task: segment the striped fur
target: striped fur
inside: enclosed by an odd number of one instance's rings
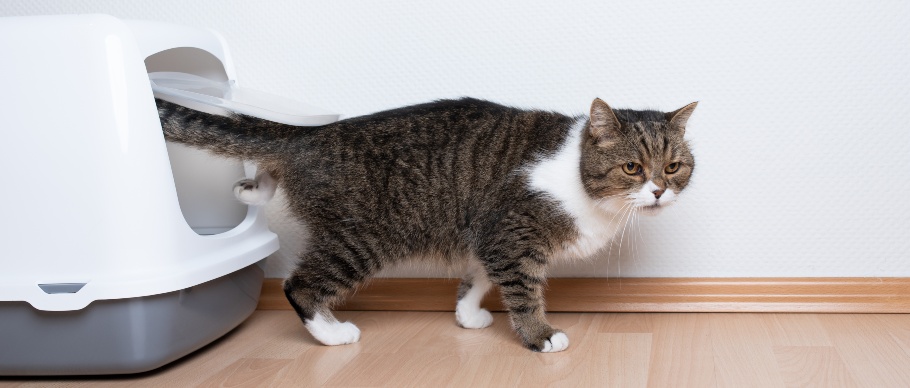
[[[538,351],[559,351],[568,346],[568,338],[546,322],[542,293],[548,265],[587,232],[578,215],[569,210],[570,204],[556,192],[530,184],[535,167],[574,149],[578,155],[565,172],[578,177],[577,190],[590,202],[639,192],[646,182],[680,193],[695,164],[681,135],[691,109],[668,113],[611,109],[598,99],[592,107],[592,120],[549,112],[516,109],[480,100],[466,98],[423,104],[349,119],[321,127],[294,127],[242,116],[221,117],[198,112],[163,101],[157,101],[166,139],[205,149],[221,155],[255,161],[285,190],[291,213],[311,230],[311,243],[283,285],[289,301],[312,334],[327,344],[349,343],[360,338],[355,326],[336,322],[329,308],[385,266],[407,260],[422,260],[450,266],[467,264],[471,270],[460,287],[457,319],[462,326],[479,328],[490,324],[478,303],[490,284],[498,285],[513,326],[526,347]],[[621,166],[633,160],[645,167],[639,177],[622,173]],[[660,173],[671,160],[682,163],[681,173],[669,175]],[[609,207],[592,210],[610,215]]]

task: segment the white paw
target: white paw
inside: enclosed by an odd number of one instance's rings
[[[259,200],[259,193],[258,184],[255,180],[249,179],[244,179],[234,183],[233,191],[236,198],[240,201],[247,204],[253,204]]]
[[[306,327],[314,338],[323,344],[330,346],[348,344],[358,342],[360,338],[360,330],[353,323],[347,322],[339,322],[333,319],[328,319],[317,313],[313,320],[306,321]]]
[[[249,205],[261,206],[266,204],[274,195],[276,188],[274,180],[262,178],[259,181],[251,179],[244,179],[235,183],[233,190],[235,197],[240,201]]]
[[[493,321],[493,317],[489,311],[485,309],[474,309],[457,306],[456,309],[456,319],[460,326],[470,329],[479,329],[487,327],[491,325]]]
[[[544,346],[541,352],[559,352],[565,350],[569,345],[569,341],[566,333],[559,332],[552,335],[548,340],[544,342]]]

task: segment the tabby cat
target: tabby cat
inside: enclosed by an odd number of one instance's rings
[[[421,260],[466,269],[457,294],[456,319],[461,327],[477,329],[491,325],[493,316],[479,304],[493,284],[498,285],[512,325],[525,347],[535,351],[558,352],[569,347],[568,336],[550,325],[545,317],[543,293],[549,263],[589,256],[604,247],[625,224],[629,212],[655,213],[673,202],[689,182],[695,163],[683,133],[696,102],[669,113],[650,110],[613,109],[600,99],[594,99],[589,116],[573,117],[557,113],[513,108],[481,100],[466,98],[417,105],[344,120],[320,127],[296,127],[240,115],[226,117],[203,113],[157,99],[164,138],[230,157],[254,161],[260,169],[256,180],[243,180],[234,189],[243,202],[260,205],[269,199],[279,183],[286,193],[290,213],[311,231],[310,244],[283,285],[287,298],[313,337],[327,346],[358,342],[361,333],[353,323],[336,321],[329,308],[382,268],[407,260]]]

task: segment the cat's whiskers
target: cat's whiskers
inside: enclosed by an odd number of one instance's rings
[[[634,206],[628,206],[623,216],[620,220],[622,224],[622,232],[620,236],[619,242],[618,253],[618,277],[622,278],[621,277],[622,250],[623,241],[625,234],[627,228],[633,212],[635,208]],[[634,205],[631,202],[630,205]]]
[[[606,196],[598,198],[593,200],[595,206],[601,209],[608,209],[610,203],[613,199],[622,197],[628,199],[628,197],[624,194],[618,194],[614,195]]]
[[[635,237],[635,231],[639,213],[636,207],[632,213],[630,222],[629,227],[629,231],[630,239],[629,243],[631,246],[631,260],[633,264],[637,259],[639,250],[638,241]]]
[[[638,246],[637,241],[634,237],[634,232],[638,214],[637,207],[633,207],[630,216],[630,220],[627,226],[629,229],[629,235],[630,255],[631,261],[633,264],[636,260],[638,253]]]
[[[637,207],[634,206],[629,209],[629,215],[627,221],[625,226],[624,224],[624,234],[626,229],[628,229],[629,241],[626,242],[629,247],[629,256],[633,262],[635,260],[635,256],[637,252],[636,242],[633,238],[633,234],[637,211]]]
[[[639,238],[642,242],[643,240],[643,236],[641,232],[640,221],[641,217],[641,213],[639,210],[636,214],[636,221],[638,232]]]
[[[629,255],[633,263],[637,260],[638,252],[639,248],[638,247],[637,241],[634,237],[634,231],[638,216],[638,206],[632,206],[630,209],[629,219],[627,223],[624,227],[624,233],[626,228],[630,229],[628,245],[630,246],[630,253]],[[620,277],[620,291],[622,286],[622,280]]]
[[[609,245],[607,251],[607,275],[609,278],[610,265],[610,261],[612,253],[612,248],[615,238],[615,232],[610,238]],[[626,208],[632,206],[632,203],[627,202],[622,205],[619,211],[616,212],[610,222],[611,226],[616,219],[616,217],[623,213]]]
[[[631,220],[628,226],[629,230],[629,243],[631,246],[631,262],[635,263],[639,261],[640,251],[639,240],[635,236],[635,229],[639,222],[639,218],[640,214],[638,207],[634,207],[632,213]]]

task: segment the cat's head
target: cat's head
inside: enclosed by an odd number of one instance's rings
[[[686,123],[697,103],[692,103],[670,113],[647,110],[642,111],[621,109],[614,110],[599,98],[592,103],[590,118],[582,136],[581,171],[582,181],[587,194],[606,209],[614,212],[626,209],[634,209],[646,214],[654,214],[674,202],[679,194],[688,184],[695,167],[694,158],[684,137]]]

